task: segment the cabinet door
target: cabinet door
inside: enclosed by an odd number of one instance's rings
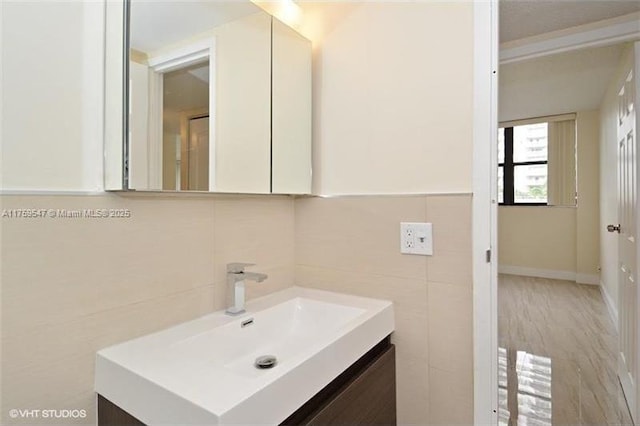
[[[216,35],[216,52],[214,61],[216,65],[215,89],[209,98],[215,98],[215,104],[210,105],[211,131],[215,131],[215,181],[209,190],[220,192],[251,193],[270,193],[270,110],[271,76],[270,72],[271,60],[271,16],[265,13],[258,13],[229,23],[218,28]]]
[[[340,392],[324,407],[306,423],[307,426],[336,425],[386,425],[391,426],[396,425],[396,392],[395,369],[395,346],[391,345],[384,353],[346,387]]]
[[[309,194],[311,190],[311,125],[312,59],[311,42],[278,20],[273,17],[272,38],[272,169],[272,192],[288,194]]]

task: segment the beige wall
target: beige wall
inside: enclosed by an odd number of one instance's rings
[[[579,111],[576,117],[578,202],[576,207],[551,207],[501,206],[498,214],[499,262],[501,267],[515,267],[558,272],[564,279],[576,279],[580,282],[598,284],[599,250],[599,188],[598,184],[599,166],[598,138],[599,134],[599,111]]]
[[[57,409],[87,409],[88,417],[78,423],[93,424],[95,411],[93,385],[95,352],[100,348],[171,326],[221,308],[225,305],[226,275],[225,264],[234,261],[257,263],[255,270],[267,273],[270,278],[261,284],[249,285],[249,298],[294,284],[294,200],[287,197],[177,197],[100,195],[96,196],[2,196],[2,209],[29,208],[62,209],[105,208],[131,210],[131,219],[1,219],[2,241],[2,342],[2,424],[8,424],[7,414],[10,408]],[[14,424],[35,424],[34,419],[25,419]],[[40,424],[51,424],[50,420],[42,419]],[[60,424],[72,423],[63,419]]]
[[[501,206],[498,212],[498,232],[499,260],[500,267],[504,265],[538,269],[575,272],[576,258],[576,217],[575,208],[567,207]]]
[[[601,122],[599,152],[600,177],[599,186],[601,195],[600,202],[600,233],[601,245],[600,249],[601,265],[601,284],[606,293],[609,302],[617,309],[618,301],[618,276],[617,272],[618,264],[618,247],[617,234],[607,232],[605,228],[607,224],[618,224],[617,177],[618,166],[617,161],[617,117],[618,109],[617,96],[620,82],[626,77],[624,70],[628,68],[634,59],[632,46],[627,46],[619,63],[617,71],[608,88],[600,109],[600,116]]]
[[[336,2],[302,4],[310,29],[304,32],[314,41],[314,194],[350,194],[470,192],[472,184],[473,16],[473,2],[362,2],[346,5]]]
[[[455,196],[391,196],[316,198],[301,199],[296,202],[296,280],[299,285],[393,300],[396,320],[396,329],[393,339],[397,347],[398,424],[471,424],[473,419],[472,279],[471,264],[471,195]],[[433,223],[434,255],[430,257],[399,254],[399,225],[400,221],[424,221]]]
[[[472,343],[471,196],[355,197],[329,199],[312,198],[217,196],[138,196],[105,195],[95,196],[2,196],[2,209],[28,208],[65,209],[101,208],[130,209],[131,219],[2,219],[2,275],[2,412],[15,407],[86,409],[91,420],[94,414],[93,375],[95,351],[103,347],[164,328],[222,308],[225,302],[225,264],[232,261],[257,262],[256,270],[269,273],[269,280],[249,287],[250,298],[294,284],[391,300],[395,301],[399,422],[406,424],[470,423],[472,416]],[[399,221],[428,221],[434,223],[434,257],[399,254]],[[31,419],[14,424],[31,424]]]
[[[401,423],[469,423],[472,415],[472,359],[471,196],[355,197],[333,199],[273,197],[172,196],[96,196],[3,196],[1,208],[129,208],[132,219],[2,219],[2,282],[3,412],[12,407],[83,408],[93,415],[93,361],[96,350],[224,307],[225,283],[224,264],[233,261],[255,262],[270,278],[265,283],[250,286],[250,297],[294,284],[394,300],[397,324],[394,338],[398,351],[398,413]],[[434,257],[411,256],[399,254],[398,228],[400,221],[431,221],[434,225]],[[361,249],[354,249],[354,242],[362,242]]]

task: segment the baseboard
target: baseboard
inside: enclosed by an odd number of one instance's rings
[[[552,270],[506,265],[498,265],[498,272],[500,273],[523,276],[535,277],[561,280],[576,281],[576,273],[572,271]]]
[[[616,305],[611,297],[607,291],[604,282],[600,282],[600,291],[602,295],[615,328],[618,332],[618,311]]]
[[[576,279],[575,281],[580,284],[599,285],[600,285],[600,279],[599,275],[593,274],[584,274],[576,273]]]
[[[498,269],[499,273],[509,274],[513,275],[535,277],[553,279],[572,281],[580,284],[599,285],[600,283],[600,278],[598,275],[590,274],[579,274],[573,271],[551,270],[517,266],[505,265],[499,265]]]

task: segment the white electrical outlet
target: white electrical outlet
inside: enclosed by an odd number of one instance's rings
[[[400,229],[401,253],[408,254],[429,255],[433,255],[432,227],[432,223],[416,223],[402,222]]]

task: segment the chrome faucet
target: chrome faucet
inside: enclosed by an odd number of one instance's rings
[[[245,280],[250,280],[258,282],[264,281],[268,276],[262,273],[249,272],[245,272],[244,268],[255,265],[248,263],[229,263],[227,266],[227,305],[226,314],[231,315],[238,315],[245,312],[244,306],[245,302]]]

